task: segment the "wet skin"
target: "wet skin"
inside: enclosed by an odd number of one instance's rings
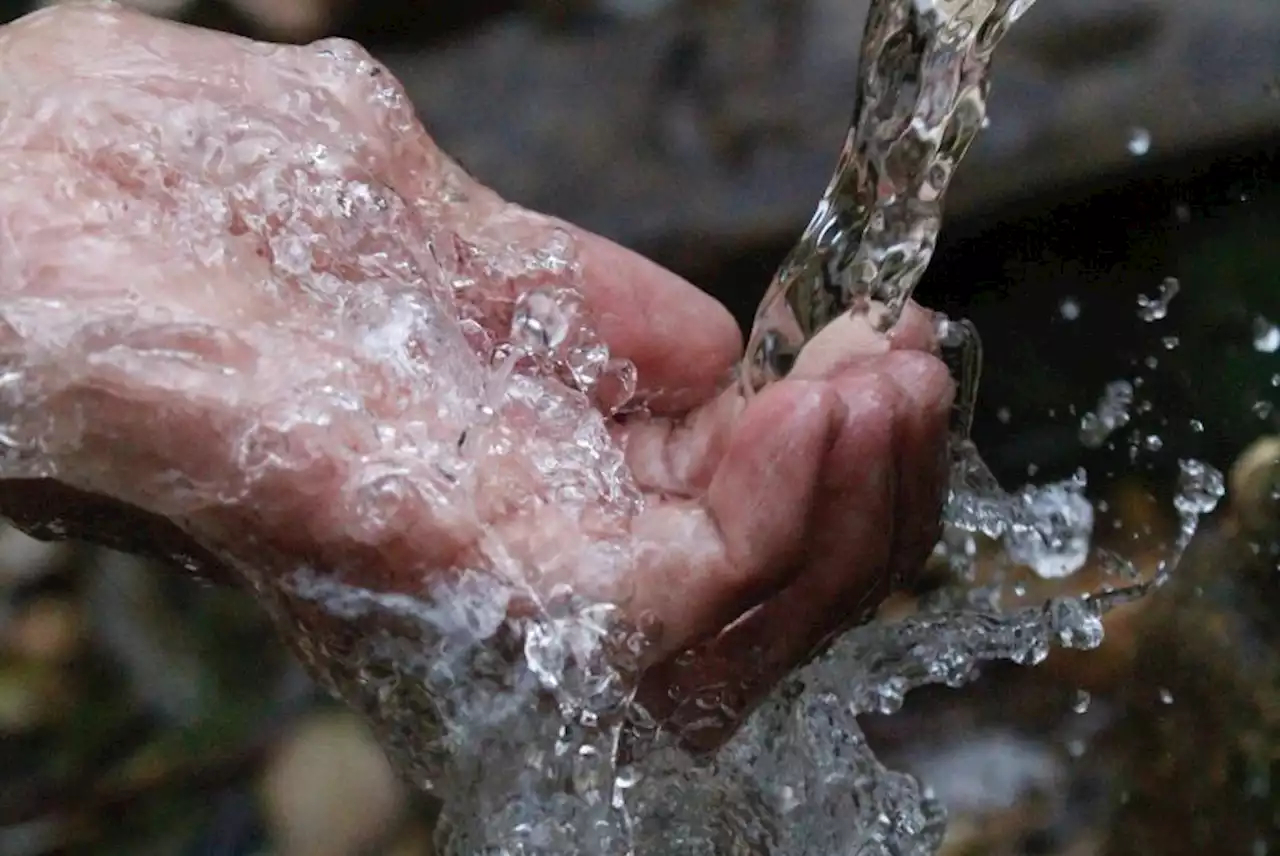
[[[385,97],[390,78],[353,46],[276,47],[170,24],[116,9],[58,7],[0,28],[0,356],[28,368],[43,394],[0,398],[1,416],[54,427],[40,456],[53,482],[10,467],[0,507],[30,529],[56,517],[73,522],[72,535],[163,555],[188,554],[211,575],[246,542],[326,568],[370,590],[421,594],[434,577],[486,563],[477,531],[496,532],[513,553],[555,544],[559,577],[603,599],[616,598],[659,630],[641,698],[673,728],[684,729],[701,716],[669,701],[673,689],[732,685],[730,706],[740,715],[843,628],[864,619],[892,587],[921,566],[934,542],[944,483],[951,381],[934,352],[929,314],[914,305],[887,337],[853,320],[832,325],[802,354],[792,374],[747,402],[727,381],[742,351],[741,335],[727,311],[689,283],[599,236],[506,203],[459,170],[423,132],[405,98],[371,98],[371,79]],[[646,501],[613,537],[631,557],[616,592],[586,577],[595,530],[550,508],[515,521],[495,514],[507,496],[473,494],[474,509],[405,501],[374,533],[343,498],[343,455],[379,414],[409,420],[380,366],[366,362],[344,328],[261,251],[279,227],[259,199],[235,195],[249,168],[208,156],[211,135],[231,141],[246,125],[271,138],[312,141],[346,153],[343,163],[386,190],[396,220],[313,223],[333,247],[324,263],[339,292],[359,281],[370,248],[421,273],[432,300],[461,300],[481,323],[528,283],[491,270],[468,295],[451,297],[430,279],[421,249],[452,234],[534,251],[553,233],[568,235],[576,248],[586,309],[614,356],[633,361],[653,418],[609,424]],[[273,473],[221,505],[207,500],[222,487],[247,483],[226,437],[290,394],[318,364],[354,366],[337,384],[369,379],[365,410],[345,413],[320,436],[280,433],[279,443],[311,443],[307,466]],[[92,356],[177,336],[207,367],[138,359],[118,365]],[[475,355],[456,354],[434,374],[443,401],[456,378],[489,371]],[[226,223],[184,220],[184,204],[216,197],[241,206]],[[732,731],[736,717],[689,734],[690,744],[710,749]],[[360,78],[333,72],[334,51],[364,70]],[[299,160],[297,187],[322,180]],[[518,466],[520,443],[497,468]],[[151,528],[126,531],[140,513]],[[213,371],[252,362],[254,371]]]

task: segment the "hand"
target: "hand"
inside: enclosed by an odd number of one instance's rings
[[[725,310],[690,285],[606,240],[507,203],[474,182],[432,144],[391,76],[354,45],[333,40],[308,47],[271,47],[99,6],[48,9],[0,30],[0,442],[0,477],[24,480],[3,499],[9,515],[22,515],[23,497],[103,496],[164,520],[193,544],[170,554],[213,557],[245,578],[313,668],[330,676],[372,630],[304,593],[297,574],[367,592],[424,598],[473,572],[502,581],[519,594],[504,609],[535,612],[554,589],[617,605],[654,632],[641,699],[694,746],[712,748],[777,680],[878,604],[892,585],[922,565],[937,535],[952,384],[931,353],[930,324],[916,307],[887,338],[852,320],[832,328],[803,355],[792,376],[747,402],[725,384],[742,344]],[[608,347],[611,363],[583,337],[557,342],[600,371],[588,398],[499,348],[516,315],[575,279],[581,312]],[[648,417],[615,413],[630,384],[624,359],[634,365]],[[681,701],[705,687],[722,687],[718,716]],[[599,456],[584,455],[578,437],[591,437]]]

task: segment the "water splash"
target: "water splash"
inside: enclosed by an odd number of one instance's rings
[[[1262,316],[1255,316],[1253,323],[1253,346],[1256,352],[1271,354],[1280,350],[1280,328]]]
[[[1108,383],[1094,410],[1081,417],[1079,432],[1080,442],[1087,448],[1096,449],[1102,447],[1113,433],[1129,425],[1134,397],[1133,384],[1125,380],[1118,380]]]
[[[1171,302],[1179,293],[1181,286],[1179,280],[1173,277],[1166,277],[1161,283],[1155,296],[1140,295],[1138,299],[1139,315],[1140,319],[1148,323],[1164,320],[1167,316]]]
[[[188,249],[208,260],[236,250],[230,224],[262,250],[268,322],[235,323],[233,335],[201,318],[145,319],[123,298],[103,329],[87,329],[83,310],[35,305],[40,295],[20,295],[0,306],[0,316],[30,338],[24,363],[3,374],[0,475],[75,475],[97,488],[121,468],[87,464],[78,441],[98,426],[79,412],[53,424],[68,389],[197,392],[229,418],[155,432],[147,450],[173,467],[111,486],[113,494],[144,507],[162,495],[226,559],[269,608],[318,681],[364,715],[407,776],[445,801],[438,837],[442,855],[925,856],[940,845],[946,814],[925,786],[880,764],[859,731],[859,714],[892,711],[918,686],[964,684],[986,660],[1039,664],[1054,646],[1097,647],[1104,613],[1138,588],[1002,611],[963,587],[947,591],[907,618],[857,627],[782,687],[713,761],[696,761],[671,742],[633,698],[653,629],[625,610],[629,548],[613,534],[645,506],[604,419],[632,397],[635,367],[615,359],[585,324],[572,242],[547,222],[486,199],[446,164],[437,186],[405,196],[368,176],[358,141],[299,142],[264,119],[236,114],[237,140],[189,130],[228,125],[224,116],[174,116],[171,101],[113,103],[92,89],[24,101],[15,86],[8,120],[38,117],[40,133],[81,140],[97,132],[109,147],[184,171],[189,181],[155,181]],[[768,378],[784,369],[784,357],[836,314],[878,306],[880,324],[895,319],[930,258],[951,173],[983,121],[990,51],[1028,3],[969,0],[885,0],[874,4],[863,53],[864,89],[839,171],[805,237],[771,290],[750,353]],[[1010,558],[1052,577],[1077,568],[1092,524],[1082,479],[1007,493],[997,484],[966,437],[982,359],[973,326],[949,321],[938,331],[962,386],[956,416],[955,468],[940,556],[958,569],[973,561],[979,540],[1001,540]],[[351,96],[385,108],[374,117],[400,139],[417,134],[403,95],[376,64],[344,42],[327,42],[293,58]],[[457,515],[487,503],[509,527],[481,526],[474,549],[449,556],[448,575],[422,563],[443,545],[396,522]],[[322,548],[314,566],[248,537],[218,513],[247,509],[272,532],[302,535]],[[1189,461],[1181,503],[1186,533],[1221,494],[1220,476]],[[594,533],[579,554],[541,525],[551,512]],[[204,452],[238,479],[210,488],[191,452],[190,436],[199,432]],[[161,234],[144,209],[117,212],[132,236]],[[315,345],[318,328],[357,345],[341,359]],[[59,246],[69,263],[110,243]],[[236,181],[206,179],[208,168],[236,170]],[[567,566],[585,571],[572,586],[556,580]],[[21,201],[39,205],[49,194],[33,187]],[[109,98],[139,98],[128,86]],[[389,577],[368,584],[371,566]]]

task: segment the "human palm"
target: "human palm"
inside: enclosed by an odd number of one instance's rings
[[[694,745],[711,746],[780,678],[880,602],[890,585],[921,564],[933,543],[944,478],[950,379],[933,355],[927,318],[915,307],[889,337],[849,320],[832,328],[802,356],[791,376],[748,401],[725,383],[742,344],[728,312],[686,282],[602,238],[505,202],[462,172],[426,136],[398,84],[359,48],[337,40],[306,47],[265,46],[99,6],[50,9],[0,30],[0,295],[0,438],[9,446],[0,474],[28,492],[47,480],[167,519],[200,549],[246,578],[314,661],[342,648],[324,608],[298,600],[296,571],[365,591],[427,599],[437,583],[480,572],[515,591],[509,611],[535,611],[558,591],[615,605],[652,632],[643,700]],[[725,686],[720,712],[686,709],[688,689]],[[530,314],[544,326],[532,354],[508,342]],[[0,503],[20,517],[24,492],[8,489]],[[576,314],[562,335],[544,329]]]

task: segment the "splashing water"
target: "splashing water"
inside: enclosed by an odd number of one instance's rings
[[[1134,397],[1133,384],[1126,380],[1118,380],[1108,383],[1094,410],[1081,418],[1079,430],[1080,442],[1087,448],[1100,449],[1112,434],[1129,424]]]
[[[1166,277],[1161,283],[1155,296],[1140,295],[1138,299],[1139,315],[1140,319],[1146,322],[1160,321],[1166,318],[1172,301],[1180,291],[1180,281],[1173,277]]]
[[[38,117],[41,131],[80,140],[97,132],[122,152],[160,154],[175,170],[236,169],[234,182],[163,181],[165,220],[142,222],[147,205],[116,212],[134,236],[170,238],[209,262],[244,249],[226,238],[234,226],[258,251],[267,285],[229,331],[200,315],[139,319],[134,296],[103,293],[102,328],[86,329],[86,313],[23,291],[0,307],[0,332],[31,339],[0,378],[0,476],[63,476],[147,508],[158,496],[249,582],[321,684],[367,717],[387,750],[415,784],[444,798],[438,850],[445,855],[924,856],[937,850],[946,824],[943,809],[918,781],[880,765],[859,730],[860,713],[895,711],[915,687],[965,684],[985,660],[1039,664],[1053,647],[1096,648],[1105,611],[1140,592],[1135,588],[1004,611],[962,589],[934,599],[909,618],[859,626],[784,684],[712,761],[694,761],[634,703],[635,681],[652,633],[619,588],[635,558],[624,534],[645,503],[605,422],[634,396],[635,367],[613,357],[585,322],[573,241],[548,222],[483,197],[447,164],[438,186],[404,195],[364,173],[370,158],[348,139],[304,143],[253,117],[216,115],[216,103],[176,117],[168,100],[125,110],[94,92],[23,102],[16,86],[7,120]],[[990,55],[1026,0],[877,0],[864,35],[862,92],[838,170],[813,220],[762,304],[744,375],[752,389],[781,376],[802,344],[842,311],[875,312],[877,324],[893,324],[928,263],[940,225],[943,197],[958,161],[983,123]],[[1009,560],[1051,578],[1073,573],[1087,557],[1093,520],[1083,477],[1007,493],[995,482],[967,438],[982,351],[969,323],[943,321],[938,334],[960,380],[953,478],[939,555],[963,573],[983,541],[1000,541]],[[120,483],[80,450],[98,422],[60,409],[69,389],[127,394],[140,386],[194,397],[226,418],[187,424],[178,408],[147,451],[172,465],[157,476]],[[406,140],[416,132],[403,94],[373,62],[344,42],[321,42],[293,60],[379,106],[378,120]],[[444,547],[398,523],[407,514],[483,529],[443,576],[412,562]],[[1179,503],[1185,540],[1222,495],[1221,474],[1187,460]],[[301,530],[321,548],[313,564],[245,536],[236,513],[248,508],[274,532]],[[341,360],[316,342],[316,328],[357,345]],[[338,513],[303,519],[291,514],[318,494]],[[448,515],[482,507],[503,524],[484,526]],[[230,124],[243,136],[232,141],[188,130]],[[590,543],[567,545],[560,536],[591,524]],[[69,261],[110,243],[59,247]],[[713,687],[694,699],[710,708],[727,704]],[[23,201],[36,205],[51,194],[23,186]],[[199,430],[204,458],[192,459],[189,434]],[[395,577],[365,586],[371,565]],[[215,463],[238,477],[213,486]],[[313,492],[300,498],[284,489],[302,482]],[[139,97],[124,86],[109,98]]]
[[[616,610],[567,593],[513,635],[524,642],[495,662],[494,641],[510,631],[492,605],[502,598],[475,579],[461,583],[439,601],[452,604],[450,616],[426,615],[416,603],[406,617],[435,643],[418,661],[412,693],[405,693],[405,649],[373,642],[355,675],[334,685],[346,698],[367,698],[371,682],[381,699],[378,715],[422,781],[449,797],[439,842],[443,853],[803,856],[926,856],[937,851],[945,830],[945,810],[916,779],[881,766],[861,734],[859,714],[896,712],[909,691],[930,684],[961,686],[988,660],[1039,664],[1055,646],[1090,650],[1102,643],[1104,613],[1147,591],[1143,584],[1006,611],[961,589],[937,598],[906,619],[866,624],[843,635],[826,654],[787,681],[712,761],[695,761],[656,728],[629,695],[636,676],[605,649],[639,652],[645,643]],[[812,220],[761,303],[740,377],[747,394],[784,375],[805,343],[843,312],[867,313],[881,330],[895,323],[930,260],[941,223],[943,198],[958,163],[984,122],[990,60],[1000,38],[1031,4],[1022,0],[876,0],[863,40],[861,92],[838,168]],[[968,440],[981,364],[981,341],[969,322],[941,319],[937,335],[959,383],[954,420],[952,485],[937,553],[962,575],[971,571],[980,541],[999,541],[1008,560],[1050,578],[1072,575],[1089,558],[1093,519],[1083,472],[1061,483],[1003,491]],[[1198,461],[1185,461],[1177,507],[1184,525],[1174,554],[1185,548],[1199,519],[1221,498],[1221,475]],[[512,339],[544,354],[561,340],[560,306],[570,290],[517,311]],[[1086,432],[1100,437],[1122,424],[1128,403],[1117,387]],[[1144,310],[1162,319],[1178,285],[1171,280]],[[419,731],[423,720],[438,723],[437,755],[424,754]],[[636,758],[621,747],[637,734],[650,743]],[[542,370],[563,375],[567,360],[548,359]]]

